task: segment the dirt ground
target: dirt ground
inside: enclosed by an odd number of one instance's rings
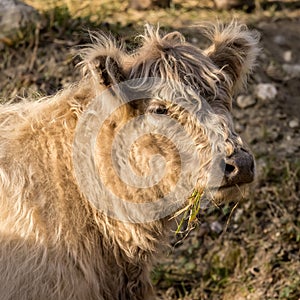
[[[92,6],[77,7],[71,6],[58,7],[54,5],[47,7],[46,2],[33,0],[27,2],[40,9],[43,14],[43,21],[41,27],[31,31],[22,31],[10,42],[0,43],[0,99],[4,100],[30,96],[34,98],[53,93],[79,78],[79,72],[73,68],[80,59],[73,57],[75,46],[88,42],[87,29],[111,31],[132,45],[134,32],[142,32],[143,22],[159,23],[164,30],[169,31],[175,29],[184,33],[189,41],[201,47],[206,43],[197,28],[191,26],[203,20],[215,21],[217,19],[227,21],[234,17],[260,32],[262,49],[256,71],[250,79],[248,89],[243,96],[248,96],[249,104],[241,98],[235,102],[233,111],[236,129],[250,145],[256,157],[258,174],[257,179],[249,195],[235,207],[233,202],[218,208],[212,206],[199,214],[199,224],[186,236],[176,236],[172,233],[173,246],[153,272],[153,281],[162,299],[183,299],[188,300],[211,299],[238,300],[247,299],[254,300],[277,299],[300,300],[300,70],[300,12],[296,9],[287,9],[270,5],[266,10],[253,12],[249,14],[242,11],[218,12],[214,10],[210,1],[175,1],[171,9],[146,12],[136,12],[126,9],[126,3],[115,1],[94,1]],[[269,84],[277,93],[272,97],[262,97],[257,94],[261,84]],[[92,12],[87,10],[95,6],[99,9]]]

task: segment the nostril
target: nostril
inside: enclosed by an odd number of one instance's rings
[[[236,171],[236,166],[234,164],[227,161],[223,159],[222,159],[220,163],[221,170],[223,170],[223,171],[227,177],[229,176]]]
[[[236,168],[234,165],[226,163],[225,166],[225,174],[228,175],[232,174],[235,170]]]

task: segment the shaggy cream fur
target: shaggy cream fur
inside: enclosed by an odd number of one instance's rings
[[[238,91],[251,71],[257,54],[257,34],[234,22],[227,26],[215,26],[207,31],[212,43],[208,50],[202,51],[186,42],[180,33],[174,32],[161,36],[159,31],[148,26],[142,38],[142,45],[132,53],[128,53],[111,38],[101,34],[94,37],[94,43],[81,51],[83,74],[81,81],[51,97],[35,102],[27,100],[16,104],[3,104],[0,110],[0,300],[62,300],[125,299],[136,300],[154,299],[154,294],[148,274],[167,240],[166,236],[170,227],[170,214],[149,222],[122,222],[101,211],[101,202],[111,201],[102,197],[101,191],[96,196],[98,202],[92,204],[78,183],[73,158],[74,140],[81,117],[102,94],[110,86],[110,96],[105,99],[103,107],[111,105],[111,98],[117,99],[122,105],[104,121],[96,140],[95,157],[95,167],[105,186],[120,198],[136,203],[153,201],[169,193],[179,180],[182,161],[179,151],[169,138],[155,134],[148,134],[139,138],[132,146],[128,158],[136,175],[151,174],[149,159],[158,153],[165,158],[165,172],[163,178],[155,185],[146,189],[130,186],[122,181],[113,167],[112,146],[117,134],[125,124],[143,114],[166,114],[180,125],[187,132],[194,144],[199,163],[199,175],[194,188],[202,191],[209,187],[209,164],[213,158],[213,154],[223,149],[229,157],[237,148],[245,147],[239,137],[234,133],[230,113],[233,93]],[[233,186],[214,193],[213,201],[219,202],[239,194],[239,186]],[[86,175],[86,188],[93,190],[88,165],[83,163],[81,172]],[[135,93],[142,101],[125,102],[126,95]],[[113,85],[129,80],[126,90],[118,89]],[[147,84],[148,77],[159,78],[155,83]],[[151,92],[151,100],[145,99],[142,94]]]

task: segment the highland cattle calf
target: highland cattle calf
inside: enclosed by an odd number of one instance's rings
[[[2,105],[0,110],[0,300],[85,300],[100,299],[115,300],[154,299],[149,273],[167,239],[171,224],[170,218],[179,212],[194,205],[192,194],[198,194],[195,198],[218,203],[240,197],[244,186],[254,179],[254,159],[238,135],[234,132],[231,115],[232,98],[244,85],[253,67],[258,51],[258,35],[244,27],[233,22],[227,26],[216,25],[205,30],[211,42],[209,49],[201,50],[187,42],[179,32],[163,34],[147,25],[139,47],[134,52],[128,52],[110,37],[100,34],[93,38],[93,44],[81,50],[83,76],[79,82],[50,97],[41,100]]]

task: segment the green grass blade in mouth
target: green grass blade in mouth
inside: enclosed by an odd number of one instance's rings
[[[197,220],[197,216],[200,210],[201,206],[201,201],[203,193],[196,190],[194,190],[192,194],[189,198],[188,201],[188,205],[177,213],[174,217],[176,217],[183,213],[183,215],[179,223],[175,232],[175,234],[181,233],[181,229],[185,220],[187,219],[188,223],[187,229],[191,228],[193,223]]]

